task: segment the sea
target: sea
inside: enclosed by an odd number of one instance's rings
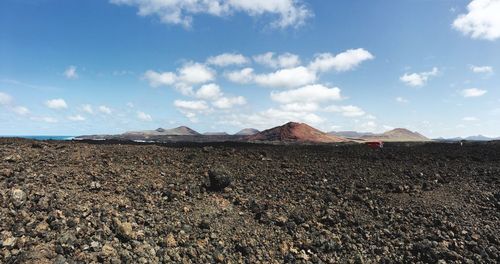
[[[37,140],[70,140],[74,139],[74,136],[60,136],[42,135],[44,136],[36,135],[17,135],[13,136],[7,135],[0,135],[0,138],[23,138]]]

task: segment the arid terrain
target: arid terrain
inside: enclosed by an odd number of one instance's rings
[[[106,142],[44,142],[16,139],[0,139],[0,263],[347,263],[498,263],[500,259],[500,144],[496,142],[459,144],[423,143],[387,143],[383,149],[371,149],[362,144],[272,145],[241,143],[183,144],[156,145],[150,144],[114,144]]]

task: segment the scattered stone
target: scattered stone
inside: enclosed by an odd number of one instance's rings
[[[231,177],[228,171],[224,168],[221,167],[219,168],[209,170],[209,181],[210,183],[209,188],[213,191],[221,191],[223,190],[231,184]]]
[[[135,236],[132,228],[132,224],[127,222],[121,222],[117,219],[113,220],[115,221],[116,231],[120,238],[121,238],[124,240],[131,240],[135,238]]]
[[[0,170],[0,174],[1,176],[10,177],[14,175],[14,171],[11,169],[5,168]]]
[[[17,162],[21,161],[22,158],[21,157],[19,154],[12,154],[14,155],[5,156],[3,160],[7,162]]]
[[[169,233],[166,237],[164,242],[166,246],[170,248],[175,247],[177,246],[177,242],[173,234],[171,233]]]
[[[26,201],[27,200],[27,196],[26,194],[23,190],[19,189],[13,189],[11,192],[11,200],[14,206],[19,207],[23,205]]]

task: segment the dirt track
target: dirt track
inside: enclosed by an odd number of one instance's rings
[[[213,146],[88,144],[80,142],[40,142],[0,138],[0,263],[87,263],[92,261],[110,263],[216,263],[284,263],[390,263],[412,262],[435,263],[497,263],[500,259],[500,144],[428,144],[407,146],[389,143],[382,151],[370,149],[362,145],[330,146],[272,146],[244,144],[218,144]],[[209,179],[208,173],[211,169],[230,185],[220,192]]]

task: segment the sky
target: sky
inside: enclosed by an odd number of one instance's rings
[[[265,129],[291,121],[304,122],[324,131],[348,131],[382,132],[397,127],[404,127],[433,138],[475,135],[500,136],[500,0],[216,0],[1,0],[0,5],[0,135],[72,135],[122,133],[126,131],[176,127],[186,125],[200,132],[234,132],[247,127]]]

